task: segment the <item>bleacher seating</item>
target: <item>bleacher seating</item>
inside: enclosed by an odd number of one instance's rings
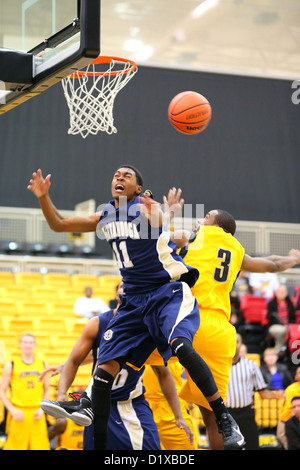
[[[296,351],[299,351],[300,341],[300,324],[289,324],[288,335],[288,347],[291,354]]]
[[[12,359],[14,355],[19,353],[19,338],[22,333],[29,332],[35,335],[37,340],[37,351],[48,365],[55,365],[66,360],[86,324],[87,320],[75,316],[73,308],[76,299],[83,294],[86,285],[93,286],[94,296],[100,296],[107,303],[116,296],[116,285],[121,280],[120,276],[100,276],[54,273],[43,274],[26,272],[22,273],[0,272],[0,332],[1,352],[0,377],[2,373],[4,356],[6,361]],[[88,385],[91,375],[91,365],[81,367],[71,390],[83,389]],[[53,395],[58,382],[58,377],[53,377],[50,381],[52,388]]]
[[[257,425],[261,428],[265,429],[276,428],[280,418],[281,411],[284,403],[284,399],[262,399],[257,391],[254,395],[254,402],[255,418]]]
[[[258,323],[264,326],[267,322],[266,318],[267,312],[267,302],[265,298],[249,294],[241,297],[240,308],[242,312],[244,319],[246,323]]]
[[[82,296],[85,285],[91,285],[95,296],[100,296],[106,303],[115,298],[116,286],[121,280],[120,276],[109,275],[105,276],[77,275],[53,273],[48,274],[0,272],[0,326],[1,360],[9,360],[19,352],[19,335],[24,332],[31,332],[37,337],[37,350],[48,365],[55,365],[66,360],[86,323],[86,320],[78,318],[73,314],[73,306],[77,297]],[[276,426],[279,419],[282,404],[282,400],[262,400],[256,392],[255,397],[255,415],[257,423],[261,428],[268,428]],[[264,321],[263,311],[266,310],[266,304],[260,298],[253,296],[245,296],[241,304],[248,326],[253,321],[262,325]],[[91,365],[87,365],[80,368],[71,389],[72,391],[82,389],[88,385],[91,375]],[[50,378],[52,398],[55,399],[58,377]],[[250,351],[247,356],[259,365],[260,355]],[[0,379],[2,371],[3,364],[0,364]],[[300,319],[297,325],[299,327]]]

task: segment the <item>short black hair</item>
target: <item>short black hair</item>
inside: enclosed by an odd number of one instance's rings
[[[144,182],[143,177],[139,170],[137,170],[134,166],[126,164],[118,166],[118,169],[123,168],[128,168],[134,171],[135,172],[136,178],[138,185],[142,186],[143,187]]]
[[[293,401],[300,400],[300,396],[294,396],[291,400],[291,404]]]
[[[215,222],[222,228],[226,231],[234,235],[236,230],[236,223],[234,217],[229,213],[223,210],[217,209],[217,214],[215,218]]]

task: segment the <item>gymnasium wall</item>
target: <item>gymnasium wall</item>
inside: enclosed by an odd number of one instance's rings
[[[204,204],[206,210],[223,207],[240,220],[269,221],[299,223],[300,167],[300,105],[293,104],[291,82],[287,81],[145,67],[140,67],[139,72],[116,98],[114,115],[118,133],[110,136],[102,133],[83,139],[79,136],[68,136],[68,111],[61,85],[56,85],[39,96],[0,117],[0,206],[37,207],[37,202],[32,194],[27,191],[26,186],[33,171],[40,167],[45,175],[49,172],[52,176],[51,197],[59,209],[73,209],[76,203],[94,197],[98,206],[110,198],[110,184],[113,173],[120,164],[129,163],[138,167],[144,175],[145,188],[151,188],[155,196],[159,201],[171,186],[181,187],[187,204]],[[205,95],[210,101],[213,112],[212,121],[203,134],[192,136],[183,135],[173,129],[167,120],[167,110],[169,102],[174,95],[185,90],[195,90]]]

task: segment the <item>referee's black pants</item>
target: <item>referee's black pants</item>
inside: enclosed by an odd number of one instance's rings
[[[243,408],[228,408],[228,410],[231,415],[235,420],[239,426],[240,429],[244,437],[246,442],[245,449],[248,450],[259,450],[259,443],[258,430],[257,425],[255,419],[255,414],[252,405],[250,405]]]

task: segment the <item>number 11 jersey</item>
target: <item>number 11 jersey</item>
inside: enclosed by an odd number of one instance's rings
[[[171,281],[179,281],[186,282],[190,287],[194,285],[199,275],[197,269],[186,265],[181,256],[177,255],[177,248],[174,242],[170,240],[170,236],[167,230],[163,227],[156,228],[151,226],[148,221],[140,212],[140,200],[138,196],[133,200],[119,208],[115,207],[114,201],[110,201],[103,209],[99,222],[99,228],[113,249],[122,277],[125,294],[137,294],[150,292]]]

